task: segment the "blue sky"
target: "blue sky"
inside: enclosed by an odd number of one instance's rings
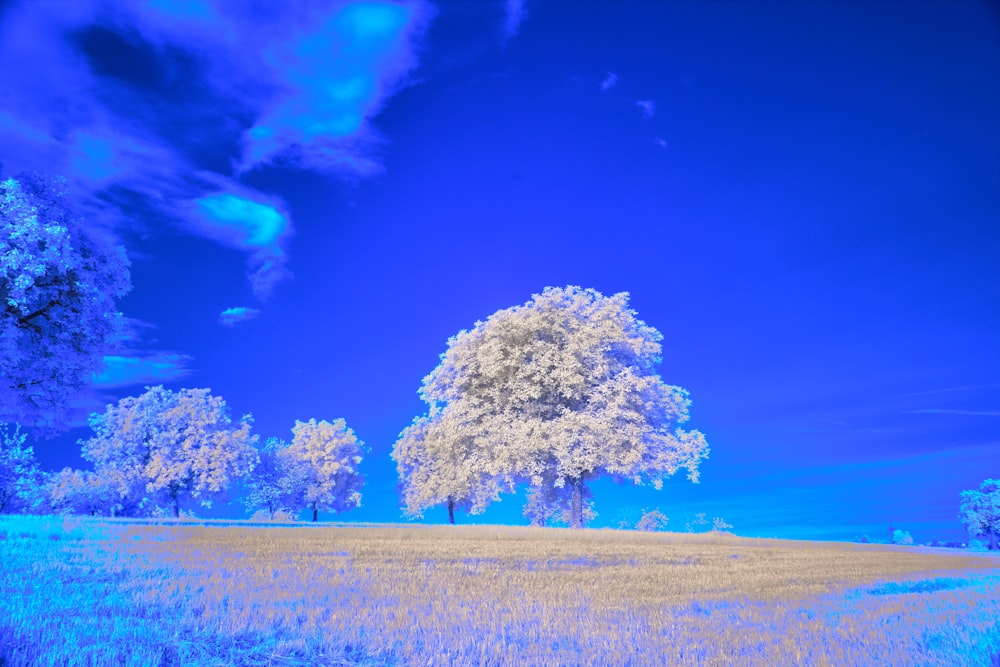
[[[844,539],[865,533],[882,538],[892,523],[920,540],[961,538],[957,493],[1000,474],[1000,57],[1000,13],[991,2],[832,3],[292,2],[273,6],[202,1],[114,3],[39,1],[0,4],[0,156],[6,176],[30,169],[66,175],[89,222],[117,236],[131,257],[133,290],[121,303],[131,334],[79,405],[81,415],[157,382],[172,387],[209,387],[238,414],[252,411],[259,435],[288,437],[295,420],[344,418],[370,449],[362,505],[344,520],[400,521],[391,448],[400,431],[426,409],[416,392],[453,335],[500,309],[524,303],[547,286],[581,285],[609,294],[627,290],[639,317],[664,333],[662,378],[691,391],[691,426],[705,432],[712,450],[697,486],[678,476],[661,490],[594,482],[598,526],[611,526],[658,506],[678,530],[698,512],[723,517],[742,535]],[[76,441],[90,432],[79,428],[35,447],[44,467],[83,466]],[[470,521],[520,523],[521,496],[511,496]],[[428,512],[425,521],[446,521],[444,508]]]

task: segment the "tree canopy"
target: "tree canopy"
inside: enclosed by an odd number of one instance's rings
[[[39,491],[45,475],[39,470],[32,446],[25,446],[26,434],[21,431],[19,426],[0,423],[0,514],[32,511],[38,508],[43,495]]]
[[[71,209],[65,180],[32,174],[0,182],[0,419],[20,424],[40,435],[51,435],[67,429],[71,397],[92,380],[92,374],[102,369],[104,356],[111,353],[120,334],[121,318],[114,301],[130,290],[129,264],[123,248],[113,245],[89,230]]]
[[[94,464],[96,473],[114,489],[125,506],[146,506],[152,512],[167,506],[179,517],[181,500],[196,500],[209,507],[212,497],[225,491],[231,480],[246,476],[257,462],[253,446],[258,436],[251,435],[252,415],[246,414],[234,426],[224,399],[211,395],[210,389],[183,389],[176,392],[154,385],[137,397],[125,397],[116,405],[109,405],[104,413],[91,415],[90,424],[96,435],[81,443],[83,457]]]
[[[966,527],[972,537],[984,537],[990,550],[1000,549],[1000,479],[985,479],[979,489],[961,491],[960,519]]]
[[[419,508],[443,500],[443,492],[433,490],[443,478],[488,488],[474,493],[473,511],[481,510],[498,489],[513,491],[517,483],[530,482],[534,495],[528,499],[534,515],[542,515],[547,503],[565,503],[572,526],[582,527],[587,481],[605,474],[620,482],[650,483],[660,489],[663,480],[684,467],[691,482],[698,482],[699,464],[709,453],[703,433],[678,427],[688,420],[689,401],[687,390],[665,384],[654,369],[660,360],[662,334],[638,319],[628,305],[628,293],[606,297],[595,290],[570,286],[546,289],[524,305],[502,310],[451,338],[438,366],[423,381],[419,394],[430,407],[427,417],[402,433],[393,450],[404,478],[404,500],[415,499]]]
[[[287,490],[294,508],[307,507],[312,510],[312,521],[317,520],[319,510],[341,512],[360,506],[363,480],[358,468],[363,459],[364,445],[346,425],[345,419],[338,419],[332,422],[311,419],[307,422],[296,421],[292,430],[293,438],[290,446],[278,450],[281,468],[285,471],[286,481],[281,485]]]

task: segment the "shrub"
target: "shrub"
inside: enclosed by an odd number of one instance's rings
[[[908,531],[896,529],[893,533],[892,540],[893,544],[900,545],[911,545],[914,543],[912,537]]]
[[[668,517],[663,514],[659,509],[654,509],[643,514],[636,526],[636,530],[651,532],[664,530],[668,521]]]

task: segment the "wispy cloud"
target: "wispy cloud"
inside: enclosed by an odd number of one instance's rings
[[[1000,411],[988,410],[944,409],[946,408],[928,408],[924,409],[907,410],[907,414],[942,414],[959,415],[982,416],[1000,416]]]
[[[104,356],[105,367],[102,372],[94,375],[93,383],[96,387],[106,389],[162,383],[180,379],[190,374],[187,364],[191,361],[189,356],[171,353],[160,353],[148,356]]]
[[[661,148],[667,148],[669,144],[667,140],[658,137],[654,139],[654,144],[660,147]]]
[[[167,220],[182,209],[186,229],[251,253],[251,277],[260,295],[287,273],[287,258],[281,244],[292,226],[288,213],[270,197],[236,181],[243,173],[266,165],[307,169],[353,179],[380,172],[383,140],[371,122],[391,96],[409,83],[408,74],[418,65],[415,46],[434,11],[423,0],[348,2],[231,3],[202,0],[107,3],[100,0],[76,0],[64,3],[29,2],[12,4],[0,17],[0,142],[9,174],[29,169],[68,175],[91,220],[108,227],[126,227],[138,207]],[[271,207],[279,218],[251,205]],[[257,243],[258,233],[266,235],[270,243]],[[240,205],[246,217],[234,220]]]
[[[262,299],[269,297],[277,283],[288,277],[287,254],[283,247],[292,234],[291,218],[284,203],[280,198],[264,195],[231,182],[225,182],[213,177],[218,186],[218,190],[181,203],[178,207],[188,228],[193,232],[222,244],[247,252],[248,276],[255,294]]]
[[[509,40],[518,34],[521,25],[526,17],[525,0],[505,0],[505,15],[503,27],[504,41]]]
[[[656,105],[654,101],[646,100],[639,100],[635,102],[646,118],[651,118],[655,116],[656,112]]]
[[[231,307],[224,310],[219,314],[219,324],[226,326],[233,326],[237,324],[259,316],[261,311],[253,308],[240,306],[238,307]]]
[[[609,72],[608,71],[607,75],[601,83],[600,85],[602,92],[606,92],[616,86],[619,78],[616,74]]]

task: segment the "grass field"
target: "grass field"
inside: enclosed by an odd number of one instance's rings
[[[911,547],[748,539],[728,535],[478,526],[283,527],[143,524],[138,522],[46,517],[0,517],[0,663],[3,667],[297,665],[593,665],[799,665],[1000,666],[1000,558],[993,554],[970,554]]]

